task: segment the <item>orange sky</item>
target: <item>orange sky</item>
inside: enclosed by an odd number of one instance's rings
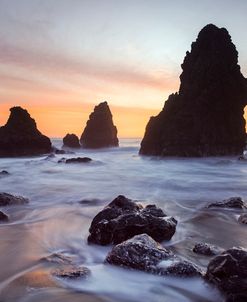
[[[57,105],[38,105],[30,106],[29,104],[21,103],[22,107],[28,110],[31,115],[36,121],[39,130],[44,134],[51,137],[63,137],[67,133],[74,133],[80,136],[84,128],[89,115],[95,106],[92,104],[87,104],[79,105],[75,103],[74,105],[63,104],[58,107]],[[159,109],[131,108],[117,106],[113,106],[110,105],[113,116],[114,123],[118,129],[118,137],[122,138],[126,137],[131,138],[143,137],[146,125],[150,117],[150,116],[157,115],[160,111]],[[1,105],[0,118],[0,125],[4,125],[6,123],[9,113],[10,104]],[[245,110],[245,119],[247,116],[247,110]]]
[[[62,137],[67,133],[74,133],[80,136],[84,128],[89,115],[94,108],[94,104],[85,104],[81,105],[75,104],[72,105],[64,104],[58,107],[57,105],[39,105],[31,106],[27,104],[21,104],[23,108],[27,109],[36,122],[39,129],[42,133],[51,137]],[[151,115],[155,115],[160,111],[156,109],[131,108],[116,106],[111,106],[110,104],[114,122],[118,129],[118,137],[142,137],[144,133],[146,125]],[[5,124],[9,115],[9,104],[1,105],[0,122],[1,125]]]

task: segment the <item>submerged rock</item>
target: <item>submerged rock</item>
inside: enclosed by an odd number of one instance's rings
[[[54,253],[46,257],[41,258],[41,261],[44,262],[55,264],[64,265],[71,265],[73,263],[73,259],[72,257],[62,253],[56,252],[58,253]]]
[[[4,222],[9,220],[8,215],[1,211],[0,212],[0,222],[3,221],[4,221]]]
[[[63,158],[58,161],[58,163],[64,163],[68,164],[73,163],[88,163],[92,161],[92,159],[87,157],[78,157],[76,158],[68,158],[70,159]]]
[[[79,138],[74,134],[67,134],[63,139],[63,146],[65,147],[76,148],[80,148]]]
[[[38,130],[34,119],[31,118],[28,112],[20,107],[14,107],[10,109],[10,115],[6,125],[0,128],[0,156],[23,156],[38,155],[47,153],[51,152],[51,142],[49,138],[45,136]]]
[[[238,63],[238,53],[233,43],[229,34],[225,28],[219,28],[214,25],[209,24],[201,30],[196,41],[192,43],[190,52],[187,52],[182,67],[183,72],[180,77],[181,83],[179,92],[171,95],[165,103],[162,111],[156,117],[152,117],[147,125],[145,134],[141,144],[140,154],[147,155],[170,156],[203,156],[242,155],[245,145],[245,131],[244,108],[247,102],[247,81],[241,73]]]
[[[224,250],[220,248],[207,243],[198,243],[194,245],[193,252],[199,254],[207,256],[214,256],[219,254]]]
[[[53,270],[52,273],[52,275],[56,277],[68,279],[72,279],[87,278],[91,273],[91,271],[86,267],[80,267],[70,266],[66,266],[66,267]]]
[[[231,197],[231,198],[221,201],[209,204],[207,207],[210,208],[214,207],[227,208],[244,209],[246,209],[247,207],[246,203],[245,203],[241,197]]]
[[[217,286],[218,288],[226,294],[228,302],[242,302],[247,301],[247,250],[242,248],[232,248],[225,251],[221,254],[212,259],[209,263],[207,268],[206,279]]]
[[[113,147],[117,147],[118,145],[117,130],[116,126],[114,126],[110,109],[107,102],[103,102],[96,106],[93,113],[91,113],[89,119],[83,132],[80,139],[80,142],[83,148],[94,148]]]
[[[94,217],[89,230],[90,234],[88,238],[88,242],[102,245],[106,245],[111,243],[118,244],[138,234],[146,233],[158,242],[165,240],[170,240],[175,233],[177,221],[172,217],[167,217],[165,213],[154,205],[149,205],[144,208],[140,205],[129,199],[124,196],[120,195],[109,204],[100,212]]]
[[[65,150],[59,149],[53,146],[52,148],[52,152],[53,150],[54,154],[59,154],[57,155],[62,154],[71,153],[73,152],[68,152]]]
[[[26,197],[12,195],[4,192],[0,192],[0,206],[6,206],[17,205],[21,205],[29,203],[29,199],[25,198]]]
[[[56,156],[54,153],[49,154],[46,158],[45,156],[44,160],[51,160],[57,157]]]
[[[5,170],[1,170],[3,171],[0,171],[0,177],[4,177],[9,175],[11,174],[7,171]]]
[[[136,236],[113,247],[111,252],[107,256],[106,263],[149,272],[154,274],[165,275],[171,275],[182,276],[186,277],[200,275],[201,273],[199,269],[194,265],[188,261],[182,260],[175,256],[174,256],[172,252],[166,249],[159,244],[146,234],[136,235]]]
[[[247,213],[244,213],[240,215],[238,219],[239,222],[243,224],[246,224],[247,226]]]

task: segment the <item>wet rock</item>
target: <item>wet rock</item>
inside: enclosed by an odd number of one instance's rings
[[[58,163],[65,163],[66,159],[67,158],[62,157],[62,158],[58,160]]]
[[[238,302],[247,301],[247,250],[242,248],[232,248],[225,251],[221,254],[212,259],[209,263],[207,268],[206,279],[210,282],[216,285],[220,290],[226,294],[228,302]]]
[[[61,278],[70,279],[88,278],[91,273],[91,272],[88,268],[84,267],[66,266],[66,267],[53,270],[52,273],[53,276]]]
[[[58,155],[60,154],[64,154],[69,153],[65,150],[59,149],[53,146],[52,149],[53,152]]]
[[[169,275],[181,277],[191,277],[200,276],[202,275],[202,271],[194,264],[186,260],[179,259],[179,258],[175,256],[169,260],[165,261],[167,260],[161,261],[163,262],[157,266],[161,267],[159,269],[159,274],[164,276]]]
[[[227,208],[244,209],[246,209],[247,207],[246,203],[245,203],[241,197],[231,197],[231,198],[221,201],[209,204],[207,207],[210,208],[214,207]]]
[[[83,148],[94,148],[113,147],[117,147],[118,145],[117,130],[116,126],[114,126],[110,109],[107,102],[103,102],[96,106],[93,113],[91,113],[89,119],[83,132],[80,139],[80,142]]]
[[[106,262],[112,264],[129,267],[142,270],[149,271],[153,269],[155,270],[158,263],[165,259],[169,258],[172,254],[171,252],[164,248],[149,236],[146,234],[135,235],[134,237],[115,246],[109,254],[107,255]]]
[[[65,147],[76,148],[80,148],[79,138],[74,134],[67,134],[63,139],[63,146]]]
[[[106,259],[106,263],[144,271],[149,272],[154,274],[165,275],[188,276],[186,277],[200,275],[200,270],[196,266],[189,262],[184,260],[179,259],[178,257],[174,256],[172,252],[166,249],[159,244],[146,234],[136,235],[136,236],[113,247],[111,252],[107,255]]]
[[[66,151],[65,150],[61,150],[57,149],[55,152],[55,154],[66,154]]]
[[[243,224],[246,224],[247,226],[247,213],[244,213],[240,215],[238,219],[238,223],[239,222]]]
[[[89,230],[90,234],[88,238],[88,242],[103,245],[112,244],[110,243],[116,244],[120,243],[138,234],[146,233],[158,242],[165,240],[170,240],[175,233],[177,221],[172,217],[167,217],[165,213],[154,205],[149,205],[145,208],[124,196],[120,195],[109,204],[100,212],[94,217]]]
[[[29,201],[28,199],[21,196],[17,196],[9,194],[4,192],[0,192],[0,206],[6,206],[17,205],[21,205],[29,203]]]
[[[51,152],[51,142],[49,138],[45,136],[38,130],[34,119],[31,118],[28,112],[20,107],[14,107],[10,109],[10,115],[6,125],[0,128],[0,156],[23,156],[38,155],[47,153]]]
[[[8,215],[7,216],[4,212],[0,211],[0,222],[5,222],[9,220]]]
[[[220,28],[210,23],[201,30],[196,41],[192,43],[190,52],[187,52],[182,66],[182,73],[180,77],[181,83],[179,92],[171,95],[165,103],[163,109],[156,117],[152,117],[147,125],[144,137],[141,143],[140,154],[146,155],[167,156],[187,156],[191,157],[198,156],[242,155],[245,145],[245,121],[243,116],[245,107],[247,102],[247,82],[241,73],[238,63],[238,53],[235,46],[232,42],[229,34],[225,28]]]
[[[8,171],[4,170],[3,170],[1,171],[0,172],[0,176],[6,176],[10,174]]]
[[[71,158],[69,159],[63,158],[58,161],[58,163],[64,163],[68,164],[73,163],[88,163],[92,161],[92,159],[87,157],[78,157],[76,158]]]
[[[78,202],[82,205],[86,205],[88,206],[92,205],[93,206],[98,205],[103,202],[103,201],[99,199],[94,199],[95,198],[91,199],[83,199]]]
[[[219,254],[224,250],[220,248],[207,243],[198,243],[194,245],[193,252],[199,254],[207,256],[214,256]]]
[[[40,260],[43,262],[51,263],[55,264],[64,265],[69,265],[73,263],[73,258],[70,256],[66,255],[62,253],[54,253],[46,257],[44,257]]]

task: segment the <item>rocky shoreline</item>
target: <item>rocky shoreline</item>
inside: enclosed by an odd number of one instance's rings
[[[164,278],[167,276],[174,276],[182,278],[188,278],[199,277],[205,282],[217,287],[225,296],[227,302],[242,302],[247,300],[247,250],[240,247],[233,247],[224,251],[222,248],[205,243],[197,243],[193,248],[193,253],[203,255],[208,258],[208,264],[206,270],[203,270],[191,261],[183,258],[166,246],[176,231],[176,227],[179,222],[175,218],[167,216],[162,209],[153,204],[148,205],[144,207],[137,201],[129,199],[120,194],[93,218],[89,231],[88,243],[96,245],[111,245],[112,247],[105,259],[104,264],[118,266],[126,269],[130,269],[129,274],[131,274],[131,270],[139,270],[151,274],[158,275]],[[87,279],[91,277],[93,273],[90,269],[75,261],[71,257],[60,254],[54,254],[41,260],[50,263],[54,263],[57,267],[51,270],[51,276],[59,281],[63,279]],[[246,215],[247,204],[241,197],[232,197],[226,200],[210,203],[205,207],[208,211],[215,210],[219,211],[223,208],[236,211],[241,215]],[[28,199],[20,196],[16,196],[2,192],[0,195],[0,207],[3,208],[17,206],[21,206],[29,203]],[[0,219],[1,223],[6,223],[10,220],[6,214],[0,211]]]

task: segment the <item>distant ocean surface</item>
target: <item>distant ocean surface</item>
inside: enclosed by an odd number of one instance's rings
[[[47,301],[93,301],[170,302],[215,301],[220,302],[224,300],[217,291],[199,279],[185,279],[155,276],[145,273],[132,271],[103,264],[106,254],[112,247],[88,246],[87,242],[88,230],[93,217],[107,204],[120,194],[139,201],[144,204],[155,203],[178,220],[177,230],[171,241],[163,243],[182,257],[192,261],[202,268],[206,269],[209,259],[193,253],[192,248],[196,242],[207,242],[226,248],[241,246],[247,248],[246,235],[246,226],[237,223],[238,213],[227,210],[204,210],[205,205],[210,202],[218,201],[234,196],[240,196],[247,200],[247,161],[239,161],[234,157],[192,158],[165,158],[139,157],[138,152],[140,144],[140,139],[121,139],[119,148],[96,150],[85,150],[81,149],[74,154],[57,155],[54,157],[0,158],[0,170],[6,170],[11,174],[0,178],[0,191],[24,196],[30,199],[29,205],[2,208],[10,217],[10,222],[0,224],[0,301]],[[47,273],[47,264],[40,262],[41,258],[48,256],[56,252],[60,252],[77,257],[78,264],[84,265],[92,270],[92,276],[84,281],[72,281],[60,282],[57,287],[51,286],[52,281]],[[59,158],[68,157],[88,156],[94,160],[88,164],[70,164],[58,163]],[[58,149],[62,147],[62,139],[54,139],[53,143]]]

